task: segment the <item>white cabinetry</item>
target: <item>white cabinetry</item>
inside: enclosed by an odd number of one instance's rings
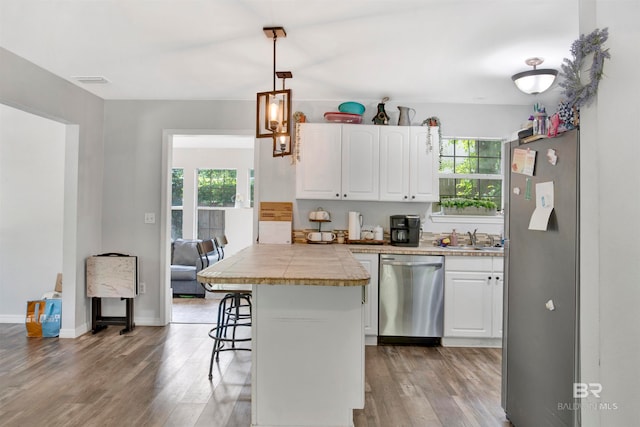
[[[378,280],[379,258],[378,254],[353,253],[353,255],[363,266],[369,273],[371,278],[369,285],[364,287],[364,302],[363,306],[365,341],[366,345],[373,345],[377,344],[378,326]]]
[[[492,337],[499,338],[501,339],[503,334],[503,311],[504,289],[504,258],[500,257],[493,257],[493,275],[492,273],[493,280],[493,318]]]
[[[405,201],[420,202],[439,201],[438,165],[439,139],[437,128],[421,127],[380,127],[380,200],[387,201]],[[429,132],[431,136],[430,140],[426,139]]]
[[[400,126],[387,126],[321,123],[305,123],[300,125],[300,160],[297,166],[296,189],[296,199],[331,199],[379,201],[406,201],[423,202],[439,200],[438,165],[439,141],[437,128]],[[427,142],[427,132],[431,132],[431,144]]]
[[[378,127],[371,125],[343,125],[331,123],[306,123],[300,125],[300,158],[296,172],[296,199],[379,200],[379,142]]]
[[[444,345],[472,345],[501,346],[502,328],[503,270],[501,257],[481,257],[447,256],[445,263],[445,274]]]
[[[409,127],[384,127],[380,129],[380,200],[387,201],[404,201],[409,200],[409,166],[410,152],[409,131]]]
[[[342,125],[342,132],[342,200],[379,200],[379,160],[380,156],[379,143],[379,126],[371,125]]]
[[[425,202],[428,201],[439,201],[439,180],[438,176],[439,168],[439,137],[438,128],[434,127],[410,127],[410,144],[409,181],[410,197],[411,201]],[[427,140],[427,133],[431,135],[430,140]]]
[[[305,140],[300,144],[300,161],[296,169],[296,197],[303,199],[340,199],[342,191],[341,182],[342,184],[341,173],[342,144],[341,139],[342,127],[331,123],[305,123],[300,126],[301,137]]]

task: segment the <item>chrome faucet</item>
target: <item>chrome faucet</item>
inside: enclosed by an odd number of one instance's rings
[[[471,231],[468,231],[468,236],[469,234],[471,244],[472,246],[476,246],[477,244],[477,238],[476,234],[477,230],[478,229],[475,229],[472,234]]]

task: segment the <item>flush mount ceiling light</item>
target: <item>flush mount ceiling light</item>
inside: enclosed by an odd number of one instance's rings
[[[291,143],[291,90],[285,89],[285,82],[287,78],[292,78],[292,73],[289,71],[276,71],[276,45],[277,39],[286,37],[286,33],[283,27],[264,27],[263,30],[266,36],[273,40],[273,90],[266,92],[257,93],[256,138],[272,138],[273,142],[273,156],[283,156],[292,154]],[[276,90],[276,78],[282,79],[282,90]]]
[[[544,59],[535,57],[525,60],[525,63],[530,66],[533,66],[533,70],[524,71],[513,75],[512,78],[518,89],[527,94],[538,94],[543,92],[550,88],[554,81],[559,71],[552,69],[537,69],[536,67],[544,62]]]

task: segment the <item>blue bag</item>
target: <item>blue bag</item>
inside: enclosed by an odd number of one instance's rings
[[[41,316],[42,333],[42,337],[55,337],[59,336],[61,324],[61,319],[62,299],[45,299],[46,303],[44,312]]]

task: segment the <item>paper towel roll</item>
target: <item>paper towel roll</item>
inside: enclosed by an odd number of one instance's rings
[[[348,222],[348,226],[349,240],[360,240],[361,236],[361,227],[362,215],[358,212],[349,212]]]

